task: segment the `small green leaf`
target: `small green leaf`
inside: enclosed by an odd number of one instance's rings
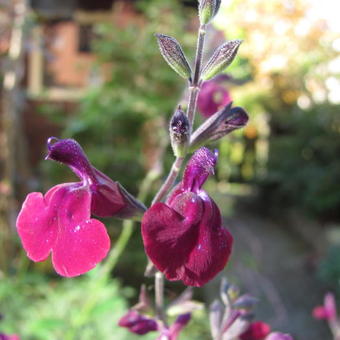
[[[202,71],[201,79],[205,81],[210,79],[222,72],[228,66],[229,66],[236,56],[239,47],[243,40],[233,40],[225,43],[216,49],[216,50]]]
[[[161,34],[156,34],[161,54],[171,68],[175,71],[182,77],[191,80],[191,69],[182,49],[180,45],[177,40],[169,36]]]

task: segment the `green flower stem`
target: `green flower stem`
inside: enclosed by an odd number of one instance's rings
[[[196,54],[195,62],[194,75],[193,80],[189,89],[190,94],[189,95],[189,103],[187,113],[187,115],[192,129],[194,123],[196,110],[197,102],[198,95],[200,91],[200,79],[202,66],[204,45],[206,33],[206,25],[202,24],[199,28],[198,33],[198,38]]]
[[[164,308],[164,276],[161,272],[157,272],[155,275],[155,301],[156,315],[157,319],[161,321],[166,327],[166,324],[167,326],[166,319]]]
[[[172,166],[167,178],[158,192],[154,198],[152,202],[152,205],[162,200],[169,190],[170,190],[174,183],[182,166],[184,159],[184,157],[177,157]]]
[[[201,68],[203,57],[203,52],[205,39],[206,33],[206,25],[205,24],[201,25],[200,25],[198,33],[198,39],[196,52],[195,65],[193,81],[192,85],[197,86],[199,82],[201,73]]]

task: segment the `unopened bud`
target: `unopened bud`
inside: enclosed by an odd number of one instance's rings
[[[209,118],[192,134],[190,142],[190,149],[194,150],[201,146],[206,144],[206,143],[220,139],[234,130],[244,127],[248,121],[248,116],[244,109],[240,107],[236,107],[232,108],[232,103],[221,110],[217,112]]]
[[[191,69],[182,49],[180,45],[176,39],[166,35],[160,34],[156,34],[161,54],[170,67],[182,77],[191,80]]]
[[[210,79],[214,77],[220,73],[225,70],[226,67],[230,65],[236,56],[239,47],[242,42],[241,40],[233,40],[225,43],[216,49],[216,50],[202,71],[201,79],[205,81]]]
[[[221,0],[199,0],[199,14],[200,22],[203,26],[203,24],[208,24],[214,17],[218,12],[221,4]]]
[[[169,128],[170,134],[171,143],[174,153],[176,157],[184,157],[186,154],[189,142],[190,136],[190,124],[188,119],[186,115],[180,106],[179,106],[171,119]]]

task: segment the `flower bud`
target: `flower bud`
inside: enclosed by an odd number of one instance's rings
[[[221,4],[221,0],[199,0],[199,14],[200,22],[203,26],[203,24],[208,24],[214,17],[217,14]]]
[[[240,107],[236,107],[232,108],[232,103],[221,110],[217,112],[209,118],[191,135],[190,144],[190,149],[193,150],[209,142],[217,140],[223,137],[231,132],[236,129],[244,127],[248,121],[248,116],[244,109]]]
[[[130,310],[122,317],[121,317],[118,323],[119,326],[122,327],[126,328],[131,332],[139,335],[143,335],[148,333],[152,331],[156,331],[158,328],[157,322],[153,319],[147,317],[141,314],[134,310]]]
[[[216,49],[216,50],[210,59],[205,66],[202,71],[201,79],[205,81],[210,79],[214,77],[220,73],[225,70],[226,67],[230,65],[236,56],[239,47],[242,42],[241,40],[233,40],[225,43]]]
[[[161,54],[170,67],[182,77],[191,80],[191,69],[182,49],[180,45],[177,40],[169,36],[161,34],[156,34]]]
[[[169,128],[170,132],[171,146],[172,144],[173,151],[176,157],[184,157],[186,154],[189,142],[190,136],[190,124],[188,119],[186,115],[179,105],[179,107],[175,112],[171,119]]]

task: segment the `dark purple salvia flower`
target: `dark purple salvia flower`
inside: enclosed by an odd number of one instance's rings
[[[127,314],[126,314],[119,320],[118,325],[121,327],[127,328],[130,332],[140,335],[143,335],[149,333],[149,332],[158,330],[158,326],[156,321],[141,314],[140,314],[135,310],[129,310]]]
[[[122,188],[119,183],[114,182],[91,165],[79,144],[71,139],[65,139],[49,138],[48,143],[48,154],[46,158],[58,161],[70,167],[81,180],[80,182],[66,183],[54,186],[44,195],[38,192],[30,193],[26,198],[17,219],[17,229],[23,245],[29,258],[36,262],[45,260],[51,252],[53,265],[58,274],[68,277],[80,275],[92,269],[106,256],[110,246],[110,239],[103,223],[95,219],[91,219],[91,214],[103,217],[112,216],[134,218],[142,214],[144,210],[143,206]]]
[[[189,162],[184,172],[183,179],[173,191],[165,203],[156,203],[147,210],[142,219],[142,235],[146,252],[158,270],[164,273],[169,281],[182,280],[185,285],[192,286],[202,286],[210,280],[223,269],[227,262],[232,248],[232,237],[228,230],[222,227],[222,221],[220,211],[216,204],[202,188],[209,175],[213,174],[217,159],[217,155],[212,153],[209,149],[203,147],[196,151]]]

